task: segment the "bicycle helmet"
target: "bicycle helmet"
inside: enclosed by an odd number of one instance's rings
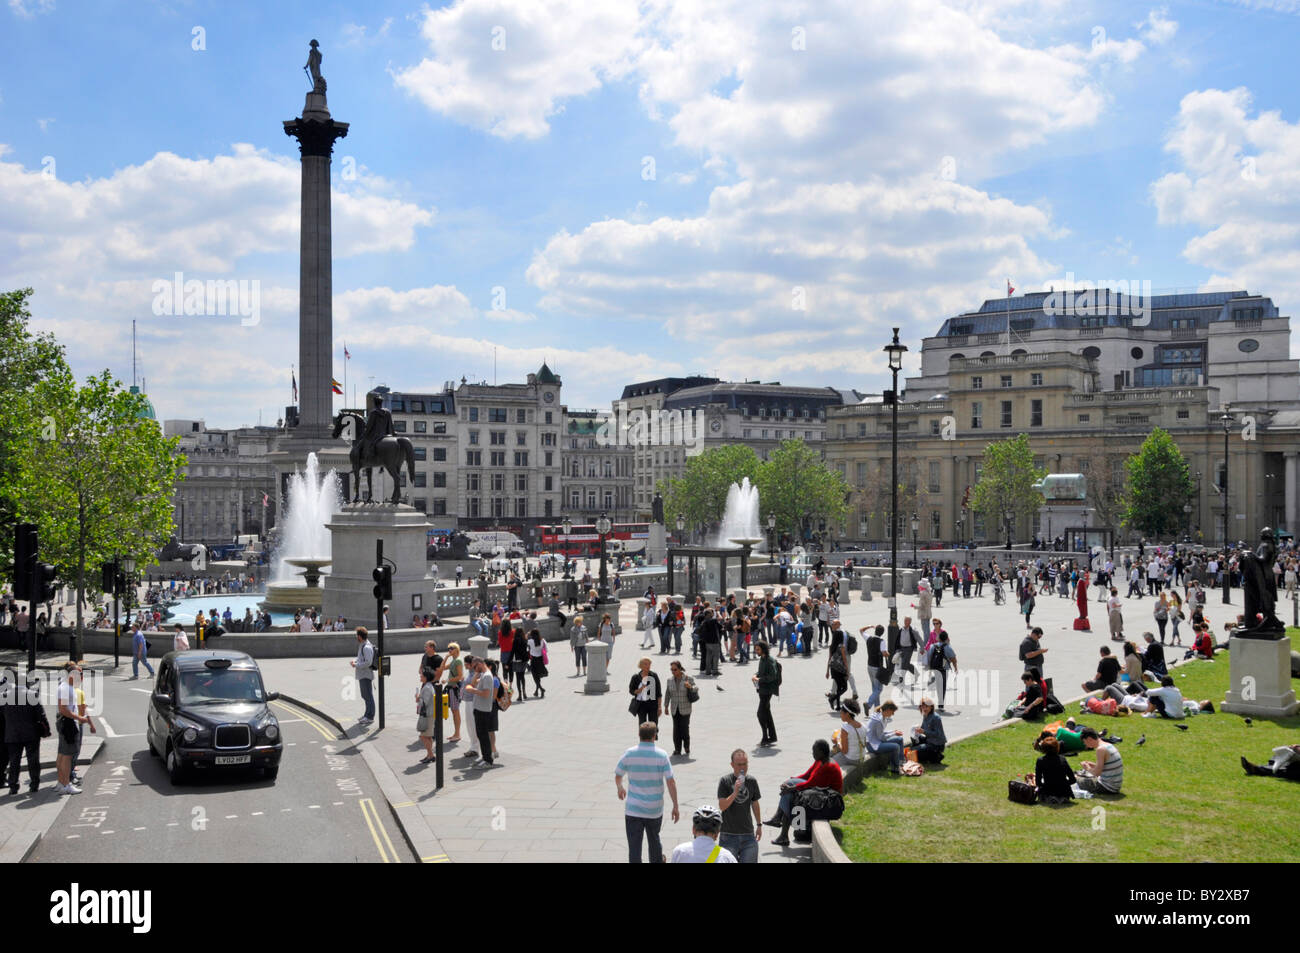
[[[719,832],[722,824],[722,815],[716,807],[706,804],[698,808],[693,814],[692,823],[694,828],[703,831],[713,833]]]

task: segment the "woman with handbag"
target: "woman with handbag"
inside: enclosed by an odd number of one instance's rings
[[[448,655],[444,665],[447,676],[446,688],[449,698],[449,703],[454,722],[453,736],[445,740],[449,742],[459,742],[462,721],[460,708],[463,697],[465,670],[464,661],[460,658],[461,650],[458,643],[452,642],[448,647]]]
[[[546,652],[546,645],[541,636],[540,629],[534,629],[526,640],[529,654],[529,665],[535,688],[533,697],[545,697],[545,690],[541,683],[543,678],[548,675]]]
[[[652,671],[652,659],[647,656],[640,659],[638,672],[633,675],[629,683],[629,693],[632,697],[629,707],[629,712],[637,717],[639,724],[647,722],[658,722],[662,712],[663,693],[658,675]]]
[[[670,663],[671,676],[664,686],[664,707],[672,719],[674,756],[684,754],[690,757],[690,720],[693,704],[699,700],[699,694],[694,681],[687,676],[681,663],[675,660]]]
[[[946,736],[941,719],[936,711],[933,699],[923,696],[919,706],[922,717],[922,724],[917,728],[913,729],[910,744],[916,755],[916,760],[922,764],[941,762],[946,744]]]
[[[510,672],[503,675],[508,684],[512,679],[518,686],[517,700],[521,703],[525,702],[527,695],[526,683],[530,657],[529,640],[522,630],[516,630],[510,661],[511,667]]]
[[[422,666],[420,673],[421,685],[418,697],[417,710],[417,729],[420,741],[425,749],[426,755],[419,763],[424,764],[432,763],[435,759],[433,748],[433,738],[436,701],[433,680],[433,672],[428,666]]]
[[[831,760],[830,744],[825,739],[819,739],[814,743],[812,751],[814,762],[812,766],[800,775],[787,779],[780,787],[780,796],[778,812],[773,818],[765,822],[769,826],[780,827],[780,835],[771,842],[777,846],[789,846],[788,830],[792,822],[794,806],[800,791],[813,788],[828,788],[841,794],[843,790],[843,774],[839,765]]]

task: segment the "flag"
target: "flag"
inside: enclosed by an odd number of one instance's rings
[[[264,492],[262,503],[263,509],[269,505],[269,499],[268,495]]]
[[[1010,279],[1007,279],[1007,297],[1011,296],[1015,290],[1010,281]]]
[[[333,394],[342,395],[343,391],[342,387],[338,381],[333,378],[331,384]]]
[[[296,374],[291,370],[293,402],[296,406],[298,402],[298,389],[296,381]]]
[[[346,344],[344,348],[345,360],[350,360],[350,353],[346,347]]]

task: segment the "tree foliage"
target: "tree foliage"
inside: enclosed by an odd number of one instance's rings
[[[39,382],[32,393],[34,412],[21,421],[13,446],[13,471],[3,494],[14,501],[19,516],[40,526],[41,559],[55,564],[61,580],[76,587],[78,641],[83,631],[81,599],[92,579],[97,580],[101,563],[116,555],[134,557],[139,565],[147,565],[172,530],[172,499],[178,472],[185,459],[176,450],[180,438],[165,438],[157,422],[145,416],[146,398],[123,389],[107,370],[80,386],[66,369]]]
[[[1042,505],[1044,497],[1032,486],[1045,476],[1047,471],[1035,466],[1032,449],[1027,434],[1021,434],[1016,437],[990,444],[985,448],[980,480],[971,493],[971,509],[983,515],[987,526],[1003,527],[1007,514],[1017,521],[1032,517]]]
[[[757,481],[760,463],[752,448],[740,445],[728,445],[709,449],[693,457],[688,457],[683,475],[661,482],[658,489],[663,494],[665,522],[673,526],[678,515],[684,516],[688,527],[695,528],[711,526],[722,519],[729,487],[733,483],[739,483],[747,476],[753,484]]]
[[[797,532],[804,527],[815,528],[822,520],[828,524],[841,522],[847,513],[850,488],[839,471],[827,467],[816,452],[800,439],[792,439],[784,442],[771,453],[768,461],[760,465],[757,483],[764,524],[769,513],[776,515],[776,533]]]
[[[1125,507],[1124,498],[1126,490],[1128,453],[1108,450],[1103,442],[1093,444],[1089,453],[1083,458],[1088,463],[1084,470],[1087,486],[1087,501],[1096,513],[1095,526],[1118,528],[1124,519]]]
[[[1157,427],[1144,442],[1138,452],[1127,460],[1128,485],[1123,501],[1123,522],[1149,537],[1168,538],[1178,533],[1185,523],[1184,505],[1193,499],[1194,489],[1187,462],[1169,434]]]

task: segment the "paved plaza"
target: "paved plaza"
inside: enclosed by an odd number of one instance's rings
[[[353,696],[351,670],[346,659],[270,660],[261,663],[269,689],[288,693],[334,717],[365,747],[388,764],[409,801],[395,802],[403,808],[417,806],[438,844],[435,852],[454,862],[530,861],[625,862],[627,855],[622,806],[616,795],[612,772],[621,753],[636,742],[635,718],[627,713],[626,684],[641,654],[631,601],[623,602],[624,633],[616,645],[608,695],[584,696],[566,644],[552,646],[547,698],[515,705],[500,716],[499,765],[487,770],[470,769],[464,742],[447,748],[445,789],[434,792],[434,767],[417,765],[422,752],[416,739],[414,701],[419,661],[415,655],[393,657],[393,677],[387,681],[387,728],[380,733],[355,726],[363,704]],[[758,666],[724,663],[718,679],[698,678],[702,698],[691,717],[692,757],[673,759],[683,821],[665,820],[662,836],[667,847],[690,839],[689,812],[700,803],[716,803],[717,780],[728,770],[730,752],[740,746],[750,752],[751,773],[761,785],[763,816],[774,813],[778,783],[810,766],[812,741],[829,737],[839,721],[826,702],[825,651],[810,659],[783,659],[784,685],[773,707],[780,743],[770,750],[757,747],[756,694],[749,680]],[[1020,688],[1017,650],[1026,628],[1013,603],[995,607],[989,587],[982,598],[946,598],[936,613],[950,634],[961,674],[947,698],[945,727],[951,741],[990,727]],[[1074,632],[1075,603],[1040,595],[1034,623],[1043,626],[1047,673],[1063,701],[1081,695],[1080,683],[1095,673],[1099,645],[1113,645],[1095,613],[1104,606],[1089,600],[1094,632]],[[886,601],[861,602],[855,591],[852,602],[840,608],[848,630],[888,621]],[[1125,602],[1125,627],[1131,638],[1153,627],[1150,597]],[[769,827],[760,846],[761,862],[811,860],[807,846],[773,847]],[[919,720],[913,693],[893,687],[886,692],[903,708],[892,725],[907,733]],[[670,661],[655,650],[649,651],[662,678]],[[863,702],[871,689],[863,671],[857,686]],[[671,728],[666,724],[659,745],[671,752]],[[1217,595],[1211,594],[1208,617],[1217,623]],[[902,596],[899,617],[908,614],[913,597]],[[866,653],[860,649],[853,662],[864,670]],[[685,645],[688,674],[697,671]],[[959,748],[947,763],[961,765]]]

